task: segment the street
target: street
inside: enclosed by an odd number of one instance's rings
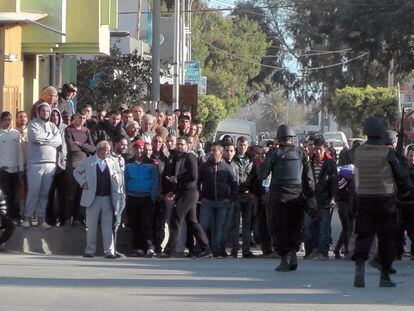
[[[402,261],[397,261],[394,265],[398,272],[394,278],[398,284],[396,289],[388,289],[378,288],[379,272],[369,267],[366,268],[366,289],[353,289],[353,262],[344,260],[314,261],[304,261],[300,259],[298,271],[287,273],[278,273],[274,271],[277,259],[205,259],[201,260],[181,259],[142,259],[132,258],[109,260],[99,257],[88,259],[72,256],[62,256],[4,254],[0,255],[0,310],[182,310],[301,310],[414,310],[414,300],[412,290],[414,283],[414,263],[406,258]]]

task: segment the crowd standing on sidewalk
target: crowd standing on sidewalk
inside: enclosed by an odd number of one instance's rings
[[[133,256],[168,258],[183,255],[176,251],[180,240],[188,250],[187,256],[197,258],[213,257],[219,259],[229,257],[238,258],[281,257],[277,272],[295,271],[298,267],[297,253],[304,244],[305,255],[303,259],[328,261],[331,248],[335,259],[352,259],[356,261],[355,287],[364,287],[364,265],[375,237],[378,236],[378,253],[370,263],[381,271],[380,286],[389,287],[395,286],[388,275],[393,272],[392,261],[404,255],[405,244],[414,240],[414,198],[411,194],[414,187],[414,146],[407,146],[405,154],[396,154],[396,132],[388,131],[379,118],[367,119],[364,130],[369,140],[362,145],[358,142],[344,148],[337,158],[330,145],[320,137],[309,137],[298,146],[292,142],[297,133],[288,125],[279,126],[275,140],[264,144],[253,144],[248,137],[226,135],[216,142],[203,141],[203,123],[193,118],[191,111],[145,111],[143,104],[126,103],[110,111],[88,104],[76,104],[76,86],[68,82],[59,93],[53,86],[46,86],[30,112],[30,121],[24,111],[18,112],[14,121],[10,112],[1,112],[0,147],[0,217],[2,233],[0,241],[1,250],[17,225],[29,229],[35,225],[49,231],[52,227],[79,226],[85,228],[87,236],[84,257],[95,257],[97,229],[101,227],[105,258],[113,259],[125,256],[116,250],[116,233],[119,228],[128,228],[132,238]],[[334,209],[338,210],[342,231],[335,246],[331,238],[331,220]],[[252,251],[252,245],[260,248],[262,255]],[[168,241],[164,241],[167,223],[169,232]],[[188,229],[186,237],[180,233],[184,226]],[[414,246],[409,253],[414,261]],[[354,255],[351,248],[356,236]]]

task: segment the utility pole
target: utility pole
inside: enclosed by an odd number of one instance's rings
[[[155,104],[154,108],[156,109],[158,108],[158,104],[160,100],[160,0],[153,0],[153,22],[152,45],[152,89],[151,94],[153,103]]]
[[[175,0],[174,13],[174,62],[173,85],[173,96],[172,105],[173,110],[179,109],[179,97],[180,75],[180,8],[181,10],[180,0]]]

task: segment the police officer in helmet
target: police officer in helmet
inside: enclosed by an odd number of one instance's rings
[[[301,234],[305,203],[305,198],[314,199],[315,185],[311,168],[308,154],[304,149],[294,146],[293,139],[296,135],[294,129],[288,125],[280,125],[277,131],[277,138],[279,143],[279,147],[268,152],[264,161],[260,166],[258,170],[258,175],[260,179],[265,179],[272,172],[271,187],[271,222],[274,227],[276,239],[276,249],[281,257],[281,261],[275,270],[282,272],[297,270],[297,262],[296,253],[299,249],[301,241]]]
[[[386,130],[383,120],[377,117],[369,117],[364,123],[364,133],[368,138],[367,142],[355,150],[355,179],[357,212],[355,231],[357,235],[353,257],[356,265],[354,287],[365,287],[364,266],[369,254],[374,235],[377,233],[378,239],[378,256],[381,266],[380,287],[395,287],[396,283],[391,280],[389,274],[395,255],[395,237],[397,225],[396,194],[396,189],[404,189],[409,183],[408,176],[398,161],[396,151],[385,144]]]

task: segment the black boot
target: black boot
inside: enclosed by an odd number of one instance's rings
[[[290,267],[289,265],[287,256],[283,256],[282,255],[280,264],[275,268],[275,271],[282,272],[286,272],[290,271]]]
[[[364,262],[362,261],[358,261],[355,265],[355,274],[354,283],[354,287],[358,287],[360,288],[365,287],[365,269]]]
[[[298,264],[296,252],[297,251],[293,250],[289,253],[289,270],[291,271],[295,271],[297,268]]]
[[[379,287],[396,287],[396,283],[391,280],[389,274],[390,273],[381,272],[380,282],[379,283]]]

